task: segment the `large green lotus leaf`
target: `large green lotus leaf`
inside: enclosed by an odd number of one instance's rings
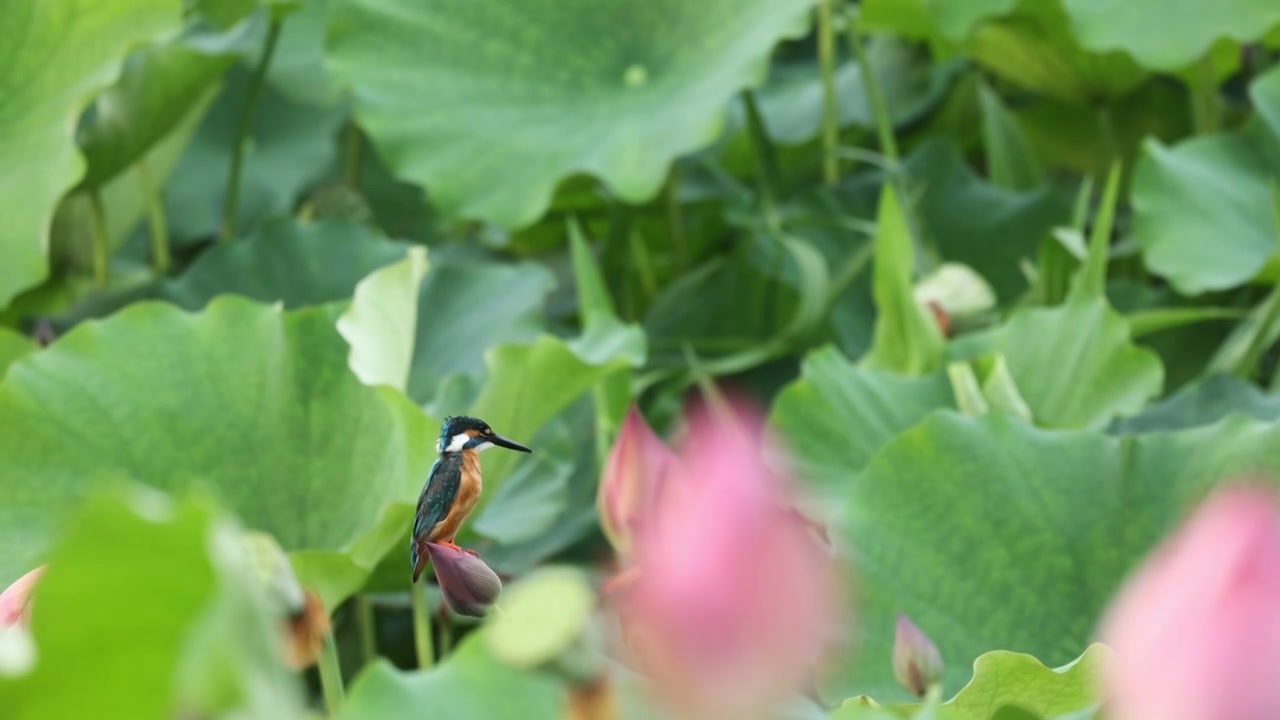
[[[1168,144],[1194,133],[1193,122],[1185,88],[1173,83],[1145,83],[1133,92],[1109,102],[1108,106],[1113,139],[1111,143],[1099,142],[1100,119],[1096,108],[1044,97],[1010,107],[1044,167],[1068,169],[1093,177],[1104,177],[1117,157],[1123,158],[1126,166],[1131,166],[1136,160],[1146,137],[1155,137]]]
[[[397,669],[384,659],[371,664],[352,682],[348,696],[338,717],[342,720],[370,720],[414,716],[429,708],[432,720],[471,720],[478,718],[497,720],[524,720],[528,718],[558,718],[564,715],[565,691],[550,675],[521,671],[496,660],[487,652],[482,631],[469,635],[441,665],[428,671],[406,672]]]
[[[338,154],[337,132],[346,114],[340,105],[319,107],[291,102],[269,83],[264,86],[251,127],[242,172],[234,236],[246,235],[260,220],[289,211],[301,191],[323,176],[332,166]],[[237,64],[227,71],[223,91],[212,105],[165,188],[165,206],[173,239],[181,243],[214,236],[221,224],[231,152],[247,90],[250,70]]]
[[[387,501],[411,499],[428,467],[432,431],[423,415],[396,392],[362,385],[347,367],[348,346],[334,329],[335,309],[320,307],[289,312],[229,296],[214,300],[202,313],[190,314],[164,302],[138,303],[104,320],[81,324],[48,348],[12,365],[0,389],[0,484],[9,489],[0,517],[0,582],[7,582],[32,564],[42,552],[61,509],[111,477],[125,475],[162,489],[206,484],[251,527],[272,533],[286,550],[342,552],[374,530]]]
[[[9,365],[28,354],[33,352],[39,347],[34,341],[19,333],[4,327],[0,327],[0,379],[2,379]]]
[[[337,330],[351,346],[348,365],[361,381],[369,385],[384,385],[403,392],[407,383],[414,350],[413,334],[417,324],[417,302],[419,286],[427,268],[426,248],[412,247],[404,259],[373,272],[356,286],[350,306],[337,321]]]
[[[452,214],[489,220],[506,227],[527,226],[545,212],[558,181],[577,172],[600,176],[623,201],[640,202],[653,198],[665,179],[671,159],[710,143],[718,131],[725,103],[739,90],[762,82],[769,51],[779,39],[804,32],[813,0],[735,0],[612,2],[606,10],[591,0],[545,0],[481,4],[463,0],[361,0],[336,7],[327,51],[333,76],[352,86],[358,120],[397,175],[429,187],[434,201]]]
[[[954,396],[946,377],[942,372],[913,377],[858,367],[833,348],[828,347],[810,354],[801,365],[801,377],[790,384],[779,393],[772,406],[770,421],[787,445],[789,461],[806,483],[816,509],[830,517],[835,501],[845,495],[854,477],[880,448],[895,436],[918,422],[935,409],[954,406]],[[838,445],[842,451],[835,463],[830,449]]]
[[[1090,104],[1128,94],[1146,79],[1147,73],[1123,52],[1093,53],[1082,48],[1070,28],[1069,21],[1058,0],[1021,0],[1010,14],[986,19],[971,30],[966,49],[978,63],[1011,82],[1032,91],[1078,104]],[[968,7],[970,3],[938,2],[939,6]],[[983,0],[983,5],[994,4],[1011,5],[1006,0]]]
[[[1280,175],[1280,67],[1255,80],[1248,90],[1259,116],[1240,131],[1219,135],[1195,137],[1171,148],[1153,140],[1146,141],[1133,181],[1134,235],[1142,247],[1147,265],[1187,295],[1233,287],[1253,277],[1277,251],[1277,221],[1271,187]]]
[[[1044,427],[1102,429],[1116,417],[1136,414],[1152,398],[1159,394],[1163,381],[1163,369],[1156,353],[1132,343],[1127,322],[1101,298],[1089,299],[1080,298],[1049,308],[1025,308],[1013,314],[1000,336],[998,347],[1005,355],[1010,373],[1030,408],[1035,422]]]
[[[1093,708],[1098,702],[1096,679],[1102,665],[1114,656],[1108,647],[1094,643],[1078,658],[1059,668],[1048,668],[1031,655],[1001,650],[984,653],[973,662],[973,679],[951,699],[937,706],[933,715],[924,715],[939,720],[1002,720],[1015,717],[1042,720]],[[831,714],[831,720],[848,720],[869,717],[861,713],[870,705],[862,698],[851,698]],[[925,707],[915,702],[883,706],[881,711],[900,718],[918,717]],[[1001,714],[1010,707],[1024,714]]]
[[[1129,434],[1187,429],[1215,423],[1228,416],[1238,414],[1264,421],[1280,420],[1280,396],[1266,393],[1256,385],[1232,375],[1216,374],[1188,385],[1166,398],[1149,406],[1136,416],[1117,421],[1113,427],[1116,432]]]
[[[498,343],[520,343],[533,341],[543,329],[543,305],[555,280],[542,264],[534,262],[507,263],[453,259],[433,255],[431,268],[418,291],[418,320],[408,393],[416,402],[425,403],[437,399],[445,379],[460,373],[478,382],[485,376],[485,351]],[[454,414],[460,407],[442,409],[441,414]]]
[[[867,39],[867,63],[874,71],[894,125],[901,126],[917,120],[944,96],[959,66],[955,63],[932,64],[926,50],[891,35],[875,35]],[[823,93],[822,76],[815,62],[792,62],[775,64],[767,81],[758,94],[759,107],[772,140],[786,144],[798,144],[813,139],[820,132],[823,115]],[[838,65],[834,73],[838,123],[843,127],[852,124],[865,128],[875,128],[875,120],[868,100],[860,66],[850,59]],[[735,124],[743,125],[741,104],[734,104]]]
[[[548,335],[542,335],[528,345],[502,344],[490,349],[485,355],[489,378],[468,414],[482,418],[501,434],[522,442],[532,438],[539,429],[599,381],[619,370],[629,367],[631,362],[624,356],[614,355],[596,363],[585,362],[564,340]],[[480,517],[486,507],[501,491],[517,462],[532,462],[531,456],[498,449],[486,453],[483,462],[484,490],[473,512]],[[585,435],[580,442],[589,441]]]
[[[0,152],[9,170],[0,181],[0,215],[5,218],[0,235],[0,307],[5,306],[16,293],[43,280],[48,272],[46,253],[51,219],[58,198],[80,179],[85,165],[75,148],[72,130],[79,114],[94,92],[110,82],[128,48],[178,28],[182,9],[181,0],[122,0],[105,6],[95,0],[55,0],[41,3],[7,2],[0,6],[0,48],[4,48],[0,71]]]
[[[98,97],[90,107],[79,135],[79,142],[87,163],[87,170],[80,184],[90,187],[100,186],[142,158],[154,144],[176,129],[195,107],[204,107],[203,98],[235,58],[229,54],[209,54],[178,42],[138,50],[126,60],[119,79]]]
[[[346,220],[334,219],[310,222],[280,218],[266,223],[245,238],[213,247],[200,255],[180,277],[167,283],[162,292],[163,296],[189,309],[200,309],[219,294],[235,294],[266,302],[281,301],[287,309],[350,298],[360,280],[374,270],[403,258],[409,246],[388,240],[370,226]]]
[[[155,718],[186,714],[208,716],[230,712],[245,717],[301,718],[303,708],[300,682],[281,660],[283,608],[273,607],[258,587],[238,529],[198,496],[175,502],[152,490],[133,487],[98,493],[73,508],[34,591],[31,630],[38,660],[29,674],[0,680],[0,699],[6,719],[23,720],[81,717]]]
[[[1125,50],[1147,68],[1171,73],[1180,70],[1205,55],[1218,38],[1228,37],[1245,44],[1257,40],[1280,23],[1280,5],[1270,0],[1222,0],[1212,3],[1204,3],[1197,0],[1151,0],[1117,3],[1106,0],[1063,0],[1063,6],[1070,17],[1073,31],[1083,45],[1097,51]],[[1151,24],[1152,17],[1159,17],[1158,27]]]
[[[296,102],[315,105],[329,105],[339,98],[339,89],[329,77],[325,67],[324,42],[329,20],[331,0],[307,0],[300,8],[290,14],[281,32],[275,54],[269,67],[267,77],[282,94]]]
[[[988,173],[993,185],[1010,190],[1033,190],[1044,182],[1044,172],[1024,132],[997,92],[984,82],[978,88],[982,119],[983,146]]]
[[[990,282],[1000,300],[1007,303],[1017,298],[1028,285],[1019,267],[1023,260],[1035,261],[1040,245],[1054,226],[1065,223],[1070,217],[1071,198],[1047,184],[1025,191],[1009,190],[985,181],[966,165],[956,145],[948,140],[926,140],[906,161],[908,173],[920,193],[917,206],[923,233],[932,240],[946,259],[970,266]]]
[[[823,684],[825,697],[840,699],[862,692],[883,699],[903,698],[891,671],[895,613],[905,612],[934,640],[946,662],[945,687],[953,692],[970,679],[970,661],[995,648],[1030,653],[1051,666],[1069,662],[1087,645],[1100,613],[1126,574],[1210,486],[1238,471],[1280,471],[1280,427],[1236,418],[1199,430],[1121,438],[1085,431],[1045,431],[1001,413],[972,418],[941,410],[892,440],[851,483],[836,535],[840,554],[848,563],[860,618],[849,639],[859,646]],[[827,449],[833,464],[846,454],[842,445]]]

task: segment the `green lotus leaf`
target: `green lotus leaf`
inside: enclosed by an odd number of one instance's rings
[[[0,266],[0,308],[6,305],[20,291],[39,283],[48,274],[46,251],[53,212],[59,197],[79,180],[85,168],[70,130],[92,94],[109,83],[129,48],[178,29],[182,10],[181,0],[122,0],[105,6],[94,0],[59,0],[42,3],[10,2],[0,7],[0,47],[8,48],[0,73],[0,154],[11,169],[0,183],[0,213],[5,219],[0,234],[0,251],[5,261]]]
[[[1093,644],[1078,658],[1060,668],[1048,668],[1031,655],[1001,650],[984,653],[973,662],[973,679],[951,699],[932,708],[927,704],[907,703],[876,707],[862,698],[850,698],[831,714],[831,720],[850,720],[875,717],[873,709],[890,718],[931,718],[935,720],[1000,720],[1061,718],[1069,713],[1090,712],[1096,708],[1099,699],[1095,683],[1101,664],[1113,656],[1111,650],[1102,644]]]
[[[1134,234],[1142,248],[1148,267],[1167,278],[1182,293],[1191,294],[1233,287],[1253,278],[1277,252],[1277,222],[1272,186],[1280,180],[1280,76],[1279,67],[1254,80],[1248,91],[1259,116],[1239,131],[1218,135],[1196,136],[1173,147],[1148,139],[1136,168],[1133,183]],[[1214,243],[1203,242],[1206,237],[1218,238]]]
[[[771,424],[786,442],[790,461],[814,497],[815,509],[830,517],[834,504],[847,493],[850,482],[880,448],[896,435],[917,423],[935,409],[955,407],[952,390],[945,375],[937,373],[913,377],[858,367],[830,346],[809,355],[802,364],[800,378],[785,387],[774,400],[770,417]],[[837,457],[828,450],[837,445],[842,451]]]
[[[535,262],[504,263],[451,258],[440,252],[432,256],[432,266],[420,287],[415,347],[408,387],[409,396],[421,403],[438,400],[446,379],[460,375],[478,384],[486,375],[485,352],[499,343],[525,343],[533,341],[543,329],[543,304],[554,283],[554,278],[543,265]],[[441,415],[457,413],[461,408],[454,405],[441,410]]]
[[[126,59],[119,79],[98,97],[90,107],[79,136],[80,145],[88,166],[81,184],[88,187],[100,186],[145,156],[150,148],[181,125],[188,113],[205,107],[204,98],[235,58],[229,54],[209,54],[178,42],[141,49]]]
[[[710,143],[717,132],[726,102],[739,90],[760,84],[774,43],[805,31],[812,0],[707,0],[693,4],[679,0],[616,4],[605,10],[590,0],[544,0],[478,4],[467,0],[360,0],[335,7],[328,47],[329,67],[336,79],[352,86],[357,119],[397,175],[428,187],[435,202],[449,213],[516,228],[529,225],[546,211],[558,181],[577,172],[598,176],[623,200],[635,203],[653,198],[665,179],[671,159]],[[611,30],[626,27],[624,36]]]
[[[259,221],[291,210],[299,193],[325,175],[337,157],[336,133],[346,114],[340,105],[319,107],[291,101],[268,83],[264,88],[248,136],[248,146],[243,165],[233,237],[246,236]],[[222,92],[213,103],[165,187],[165,208],[174,242],[181,244],[214,236],[221,225],[232,148],[249,83],[250,69],[236,64],[227,71]]]
[[[228,713],[250,717],[302,718],[302,686],[283,662],[281,641],[284,610],[260,592],[238,528],[201,496],[174,501],[151,489],[125,486],[92,493],[84,503],[75,503],[34,590],[30,627],[38,660],[30,672],[16,678],[0,677],[0,702],[12,720],[81,717],[166,717],[177,711],[199,715]]]
[[[970,680],[970,661],[995,648],[1030,653],[1050,666],[1070,662],[1088,645],[1099,615],[1127,573],[1212,485],[1242,471],[1280,471],[1280,427],[1234,417],[1211,427],[1175,433],[1156,433],[1121,439],[1084,431],[1044,431],[999,413],[972,419],[942,410],[890,441],[848,485],[849,490],[835,536],[851,577],[860,619],[849,640],[858,646],[823,683],[823,696],[842,699],[861,692],[885,700],[905,697],[891,672],[894,616],[903,611],[936,642],[946,663],[944,686],[953,693]],[[836,444],[826,451],[832,465],[847,452]]]
[[[1204,56],[1218,38],[1229,38],[1244,43],[1256,41],[1280,23],[1280,5],[1269,0],[1229,0],[1213,3],[1185,2],[1163,2],[1159,0],[1143,0],[1118,4],[1104,0],[1063,0],[1062,4],[1071,21],[1072,30],[1082,45],[1096,51],[1124,50],[1148,68],[1171,73],[1182,69]],[[1152,17],[1160,17],[1158,26],[1151,24]]]
[[[0,379],[2,379],[9,365],[21,358],[35,351],[38,347],[36,342],[17,332],[0,326]]]
[[[1051,308],[1026,308],[1015,313],[1002,331],[999,346],[1007,361],[1009,372],[1029,407],[1036,423],[1045,427],[1102,429],[1117,416],[1136,414],[1151,399],[1159,394],[1163,381],[1163,369],[1156,353],[1133,344],[1126,321],[1101,299],[1079,298]]]
[[[105,320],[80,324],[47,349],[13,364],[0,387],[0,428],[23,428],[0,432],[0,484],[9,489],[9,499],[0,510],[0,582],[6,582],[37,562],[64,508],[109,479],[124,476],[164,489],[207,486],[250,527],[272,533],[285,550],[381,556],[360,543],[369,534],[390,543],[378,528],[383,508],[390,501],[414,498],[431,460],[431,423],[396,391],[362,385],[347,367],[348,346],[334,328],[336,309],[325,307],[288,312],[235,297],[216,298],[202,313],[190,314],[164,302],[137,303]]]
[[[235,294],[265,302],[281,301],[289,309],[351,298],[358,282],[374,270],[403,258],[409,246],[386,239],[368,225],[337,219],[309,222],[280,218],[264,224],[247,237],[213,247],[199,256],[182,275],[166,284],[161,295],[189,309],[200,309],[219,294]]]
[[[403,391],[408,380],[414,349],[413,336],[417,323],[419,285],[427,269],[426,248],[412,247],[404,259],[375,271],[357,285],[349,308],[337,321],[337,330],[351,346],[349,364],[355,375],[368,385],[383,385]]]
[[[1231,415],[1237,414],[1269,422],[1280,420],[1280,396],[1265,392],[1256,385],[1231,375],[1215,374],[1183,387],[1173,394],[1149,406],[1136,416],[1117,421],[1113,427],[1116,432],[1129,434],[1187,429],[1215,423]]]
[[[1036,259],[1041,242],[1055,225],[1066,223],[1070,215],[1071,201],[1069,196],[1045,184],[1023,192],[1007,189],[985,180],[968,167],[955,144],[942,138],[924,141],[906,160],[907,171],[920,194],[916,211],[920,219],[921,232],[933,241],[947,260],[968,265],[990,282],[1001,302],[1009,303],[1026,290],[1027,282],[1019,270],[1019,262]]]
[[[432,716],[450,720],[485,718],[493,720],[517,720],[562,717],[565,700],[563,687],[549,675],[539,675],[518,670],[498,661],[488,653],[482,631],[468,636],[442,665],[428,671],[408,672],[399,670],[382,658],[368,666],[352,683],[338,720],[370,720],[419,714],[426,707],[436,708]]]

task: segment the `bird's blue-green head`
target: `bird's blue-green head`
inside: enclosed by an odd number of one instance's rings
[[[497,434],[481,419],[469,416],[449,416],[443,421],[436,449],[438,453],[457,452],[468,449],[482,451],[491,447],[500,447],[527,453],[532,453],[531,449],[521,444]]]

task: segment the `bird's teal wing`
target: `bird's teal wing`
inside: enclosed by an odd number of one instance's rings
[[[461,483],[461,455],[451,453],[436,460],[429,471],[427,480],[418,501],[411,541],[410,556],[415,581],[420,573],[423,560],[421,553],[421,546],[431,529],[445,517],[456,496]]]

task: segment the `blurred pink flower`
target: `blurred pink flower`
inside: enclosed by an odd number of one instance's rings
[[[45,566],[41,565],[17,579],[0,594],[0,627],[5,627],[26,621],[29,614],[30,604],[30,596],[37,580],[45,570]]]
[[[1280,503],[1274,490],[1261,484],[1241,483],[1217,489],[1134,573],[1111,604],[1100,626],[1099,638],[1117,652],[1102,674],[1104,697],[1113,720],[1273,720],[1280,717],[1280,539]]]
[[[900,613],[897,617],[895,632],[895,641],[892,659],[895,677],[903,687],[918,696],[924,697],[929,688],[940,681],[943,669],[943,663],[939,652],[932,640],[912,622],[908,616]]]
[[[463,549],[434,543],[426,543],[426,548],[446,605],[457,614],[478,617],[483,617],[496,600],[502,589],[501,580],[487,564],[476,555]]]
[[[633,647],[658,689],[676,709],[703,716],[745,718],[767,715],[775,703],[803,687],[818,663],[833,628],[837,603],[829,555],[809,534],[805,521],[786,507],[787,484],[764,464],[763,425],[759,415],[738,405],[727,417],[703,409],[692,415],[682,456],[679,492],[668,492],[646,513],[644,529],[635,538],[634,580],[616,600]]]
[[[675,455],[652,430],[633,403],[628,409],[616,439],[610,451],[598,490],[597,507],[602,529],[617,552],[624,558],[630,554],[637,525],[660,496],[667,478],[673,471],[677,461]]]

